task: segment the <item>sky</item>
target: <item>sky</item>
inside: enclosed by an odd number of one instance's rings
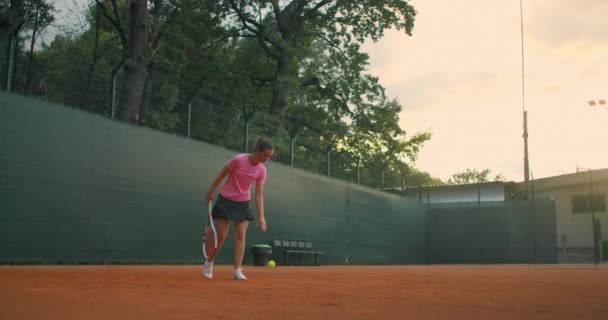
[[[529,154],[530,170],[534,179],[576,172],[580,170],[608,168],[608,105],[590,107],[588,100],[608,100],[608,0],[523,0],[523,87],[522,82],[522,41],[520,1],[454,0],[415,0],[410,2],[418,11],[412,37],[401,31],[390,30],[379,42],[365,44],[362,49],[370,55],[369,72],[378,77],[390,98],[397,99],[403,107],[399,124],[411,135],[423,131],[431,131],[433,135],[420,151],[415,167],[445,181],[454,174],[469,169],[490,169],[493,176],[501,174],[509,181],[524,181],[523,110],[528,112]]]

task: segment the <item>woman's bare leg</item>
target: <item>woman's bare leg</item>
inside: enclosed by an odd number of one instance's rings
[[[214,256],[210,262],[213,262],[215,258],[219,253],[226,238],[229,230],[230,222],[229,220],[225,219],[216,219],[215,221],[215,225],[218,238],[218,246],[217,248]]]
[[[243,260],[245,249],[245,243],[246,233],[249,221],[245,220],[246,221],[234,221],[235,226],[234,239],[234,268],[236,269],[241,268]]]

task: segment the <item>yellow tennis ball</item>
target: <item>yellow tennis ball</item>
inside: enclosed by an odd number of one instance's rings
[[[276,265],[275,261],[273,260],[269,260],[267,266],[271,268],[274,268]]]

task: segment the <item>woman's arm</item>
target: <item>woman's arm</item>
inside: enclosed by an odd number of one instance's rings
[[[256,184],[255,193],[255,197],[258,214],[258,220],[257,224],[260,228],[261,230],[265,232],[267,230],[267,226],[265,218],[264,203],[264,194],[263,196],[264,189],[264,185],[262,184]]]
[[[217,176],[213,182],[208,192],[206,197],[207,201],[208,202],[213,200],[213,196],[217,187],[218,187],[221,182],[230,172],[230,170],[226,167],[224,167],[220,173]]]

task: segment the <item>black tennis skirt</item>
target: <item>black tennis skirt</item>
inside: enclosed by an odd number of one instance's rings
[[[223,219],[228,220],[243,221],[247,220],[250,221],[255,220],[251,207],[250,202],[251,201],[237,202],[227,199],[220,195],[218,195],[218,199],[213,207],[212,214],[213,219]]]

